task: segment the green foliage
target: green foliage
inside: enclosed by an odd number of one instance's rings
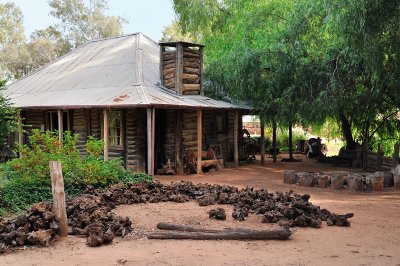
[[[229,100],[233,98],[249,101],[268,120],[278,121],[281,125],[300,124],[317,128],[322,126],[335,128],[319,130],[329,135],[336,135],[338,131],[336,126],[340,124],[340,131],[350,148],[354,147],[357,142],[367,142],[371,145],[377,137],[381,139],[396,138],[400,125],[398,115],[400,104],[398,72],[400,72],[400,22],[398,18],[400,11],[400,1],[357,0],[313,1],[304,0],[296,1],[258,0],[252,1],[238,0],[174,0],[175,10],[182,29],[199,37],[206,46],[205,53],[206,94]],[[326,124],[327,119],[336,123]]]
[[[7,98],[2,95],[2,87],[5,85],[6,81],[0,80],[0,146],[5,143],[7,137],[10,133],[15,131],[16,129],[16,118],[17,112],[15,108],[13,108],[11,104]]]
[[[50,199],[51,195],[51,185],[49,173],[49,161],[60,161],[62,165],[63,171],[65,188],[68,195],[75,195],[79,193],[88,185],[92,185],[96,187],[104,187],[110,184],[121,182],[125,183],[151,180],[151,178],[145,174],[134,174],[123,167],[123,161],[119,159],[103,161],[101,157],[102,153],[103,141],[90,138],[86,146],[88,155],[85,157],[80,156],[80,153],[76,146],[77,136],[65,131],[63,145],[58,141],[58,132],[49,132],[41,133],[35,129],[29,139],[29,145],[18,146],[18,150],[22,157],[14,159],[4,164],[0,165],[0,210],[5,211],[17,212],[36,202],[43,200]]]

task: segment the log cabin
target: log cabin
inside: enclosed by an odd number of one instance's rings
[[[169,160],[179,175],[184,172],[184,155],[190,151],[197,157],[197,173],[202,171],[201,162],[202,152],[212,147],[223,161],[238,166],[238,137],[241,127],[241,116],[251,111],[249,107],[236,105],[204,96],[203,81],[203,45],[185,42],[169,42],[157,43],[141,33],[137,33],[117,37],[92,41],[76,49],[38,70],[9,85],[4,93],[20,111],[20,121],[24,130],[17,139],[21,144],[26,143],[32,129],[59,131],[61,141],[63,132],[67,130],[79,135],[77,144],[81,154],[85,156],[85,145],[89,136],[104,140],[104,160],[121,157],[127,169],[137,172],[146,172],[151,175]]]

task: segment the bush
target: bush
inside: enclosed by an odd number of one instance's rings
[[[148,181],[152,178],[145,174],[135,174],[125,169],[121,159],[117,159],[106,161],[102,160],[103,142],[90,137],[86,145],[87,157],[82,157],[76,146],[77,136],[67,132],[64,135],[64,139],[62,144],[58,141],[58,132],[49,132],[41,133],[35,129],[29,139],[29,145],[18,146],[18,150],[22,157],[14,159],[4,164],[0,165],[0,212],[10,211],[13,212],[18,212],[32,204],[45,200],[51,199],[51,187],[49,161],[60,161],[62,165],[63,171],[65,188],[67,195],[76,195],[86,188],[87,184],[96,187],[104,187],[114,183],[122,182],[126,183],[129,182]]]

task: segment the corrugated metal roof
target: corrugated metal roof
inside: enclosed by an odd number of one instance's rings
[[[137,33],[118,37],[93,41],[69,53],[50,64],[8,86],[4,92],[15,106],[19,108],[58,108],[121,107],[157,106],[166,108],[170,107],[226,109],[251,109],[246,106],[239,106],[202,96],[181,96],[170,90],[160,87],[159,62],[159,45],[141,33]]]

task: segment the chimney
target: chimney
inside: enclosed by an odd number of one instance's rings
[[[203,45],[185,42],[160,42],[160,79],[163,86],[176,92],[180,95],[204,95],[203,88]]]

